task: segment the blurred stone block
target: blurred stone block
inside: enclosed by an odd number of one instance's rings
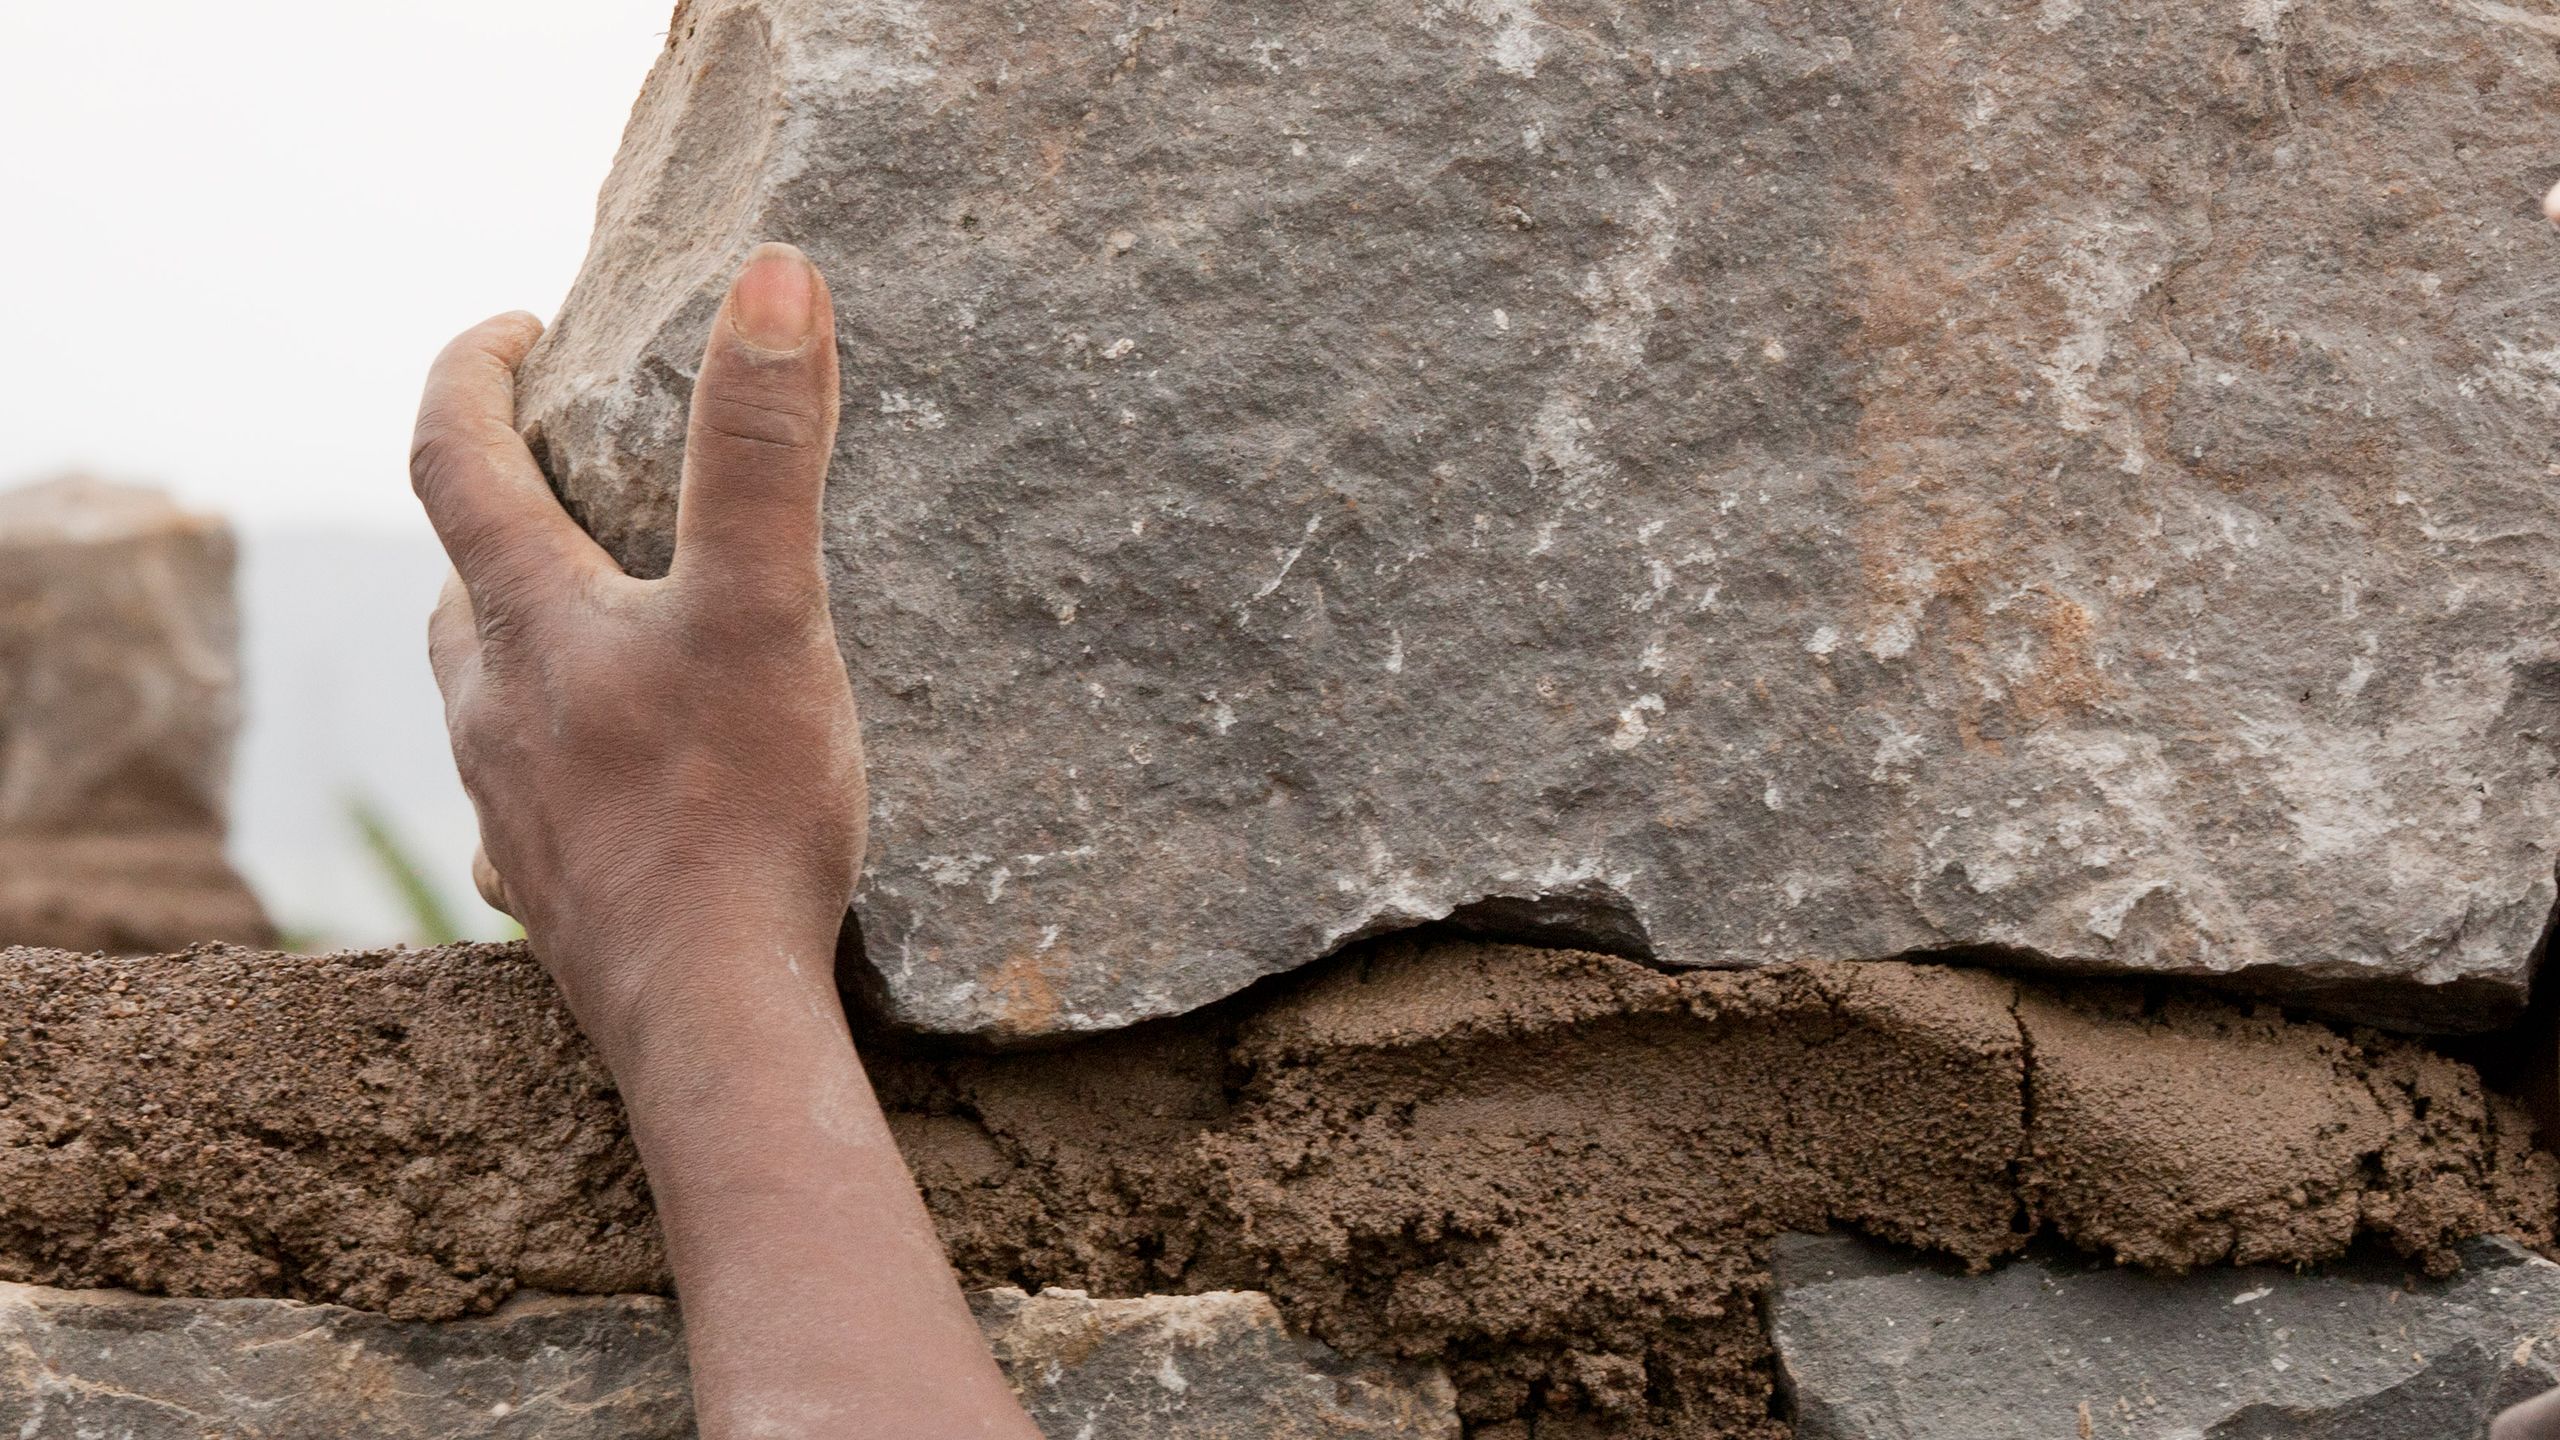
[[[0,494],[0,943],[158,951],[205,939],[260,943],[272,935],[260,906],[221,854],[231,747],[239,723],[238,614],[232,588],[235,547],[222,520],[184,511],[157,491],[74,476]]]
[[[209,938],[254,943],[272,936],[263,907],[229,863],[219,831],[167,830],[99,834],[0,836],[0,940],[73,950],[141,954]]]

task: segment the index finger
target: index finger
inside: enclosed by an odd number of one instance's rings
[[[413,486],[478,612],[485,617],[570,576],[613,566],[611,560],[563,509],[514,426],[514,370],[541,334],[541,323],[520,311],[484,322],[449,343],[432,366],[424,388],[409,461]]]
[[[692,395],[677,519],[676,576],[697,576],[734,601],[760,596],[797,606],[822,592],[822,505],[838,418],[838,374],[832,305],[825,282],[807,257],[790,245],[769,243],[757,247],[739,271],[715,319]]]

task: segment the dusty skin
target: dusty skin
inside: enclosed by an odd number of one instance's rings
[[[1606,956],[1459,942],[1389,942],[1199,1016],[1060,1050],[1004,1055],[912,1054],[881,1038],[869,1047],[884,1099],[966,1283],[1126,1293],[1269,1290],[1295,1322],[1350,1353],[1447,1357],[1478,1437],[1573,1437],[1778,1437],[1758,1298],[1772,1235],[1842,1225],[1981,1266],[2038,1232],[2153,1267],[2327,1259],[2360,1242],[2441,1266],[2458,1237],[2493,1231],[2548,1245],[2560,1170],[2469,1068],[2402,1039],[2285,1019],[2269,1008],[2176,990],[2027,984],[1990,972],[1878,963],[1671,976]],[[145,960],[9,951],[0,984],[0,1279],[203,1295],[290,1295],[432,1319],[484,1310],[518,1287],[598,1293],[664,1288],[663,1258],[609,1080],[520,949],[472,947],[309,959],[216,949]]]

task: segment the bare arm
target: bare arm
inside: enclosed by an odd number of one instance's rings
[[[540,333],[531,316],[498,317],[459,337],[436,362],[421,405],[411,476],[457,571],[431,625],[430,646],[460,773],[479,815],[486,859],[480,878],[517,917],[619,1084],[662,1220],[687,1329],[704,1440],[977,1437],[1036,1440],[977,1332],[852,1045],[831,975],[834,942],[862,860],[867,806],[854,702],[830,622],[822,573],[820,501],[835,430],[837,382],[832,313],[822,280],[795,249],[767,245],[750,258],[716,321],[693,398],[673,571],[655,582],[627,577],[563,512],[513,427],[513,372]]]

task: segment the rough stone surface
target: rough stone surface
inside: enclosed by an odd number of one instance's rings
[[[0,1284],[0,1432],[29,1440],[307,1440],[324,1435],[382,1440],[537,1437],[547,1440],[689,1440],[693,1433],[681,1327],[670,1304],[654,1296],[518,1297],[484,1319],[409,1323],[342,1307],[261,1300],[189,1301]],[[1243,1293],[1096,1301],[1076,1292],[999,1290],[971,1297],[990,1342],[1044,1433],[1058,1440],[1458,1440],[1448,1381],[1435,1373],[1349,1365],[1323,1347],[1290,1334],[1267,1297]]]
[[[876,976],[900,1022],[1004,1037],[1107,1027],[1193,1007],[1364,934],[1454,912],[1689,966],[1998,946],[2053,966],[2227,978],[2384,1023],[2482,1028],[2513,1010],[2553,897],[2560,800],[2560,612],[2554,612],[2560,253],[2536,216],[2560,88],[2548,17],[2478,0],[2248,6],[1603,4],[1590,0],[1323,0],[1272,11],[1098,0],[1042,8],[945,0],[687,0],[631,122],[584,273],[526,379],[521,417],[576,514],[638,572],[669,563],[682,414],[718,287],[752,241],[796,240],[828,270],[843,312],[844,427],[828,512],[834,595],[876,757],[872,869],[859,909]]]
[[[1772,1330],[1796,1417],[1796,1440],[2258,1440],[2484,1440],[2499,1409],[2560,1384],[2560,1267],[2502,1240],[2464,1245],[2459,1275],[2435,1282],[2386,1264],[2347,1264],[2308,1274],[2280,1268],[2217,1270],[2170,1278],[2043,1254],[1969,1277],[1848,1237],[1787,1236],[1773,1254]]]
[[[974,1296],[972,1303],[999,1359],[1041,1430],[1056,1440],[1321,1440],[1333,1437],[1409,1437],[1413,1440],[1459,1440],[1460,1427],[1448,1378],[1434,1369],[1350,1365],[1325,1347],[1291,1333],[1268,1295],[1239,1292],[1097,1300],[1079,1291],[1002,1289]]]
[[[260,906],[221,854],[231,745],[238,723],[238,641],[231,536],[219,520],[182,511],[156,491],[71,478],[0,493],[0,942],[149,952],[209,939],[261,944],[273,937]]]
[[[437,1324],[400,1321],[354,1309],[271,1300],[184,1300],[0,1284],[0,1432],[28,1440],[315,1440],[326,1437],[406,1440],[690,1440],[694,1433],[679,1330],[670,1304],[652,1295],[591,1298],[518,1297],[489,1317]]]
[[[2161,987],[2026,983],[1990,972],[1876,962],[1669,975],[1614,957],[1467,943],[1385,942],[1231,1006],[1047,1051],[958,1055],[867,1037],[870,1071],[959,1271],[972,1287],[1074,1288],[1098,1296],[1262,1291],[1297,1330],[1349,1357],[1443,1365],[1479,1434],[1534,1420],[1539,1440],[1771,1440],[1772,1363],[1759,1307],[1774,1236],[1840,1225],[1985,1267],[2042,1233],[2109,1258],[2165,1267],[2333,1261],[2362,1246],[2445,1270],[2473,1234],[2550,1241],[2560,1165],[2529,1147],[2530,1124],[2467,1068],[2404,1040],[2280,1018],[2268,1008]],[[215,949],[146,959],[0,951],[0,1280],[336,1302],[424,1321],[489,1311],[520,1288],[595,1294],[664,1288],[660,1243],[610,1085],[521,946],[304,958]]]

